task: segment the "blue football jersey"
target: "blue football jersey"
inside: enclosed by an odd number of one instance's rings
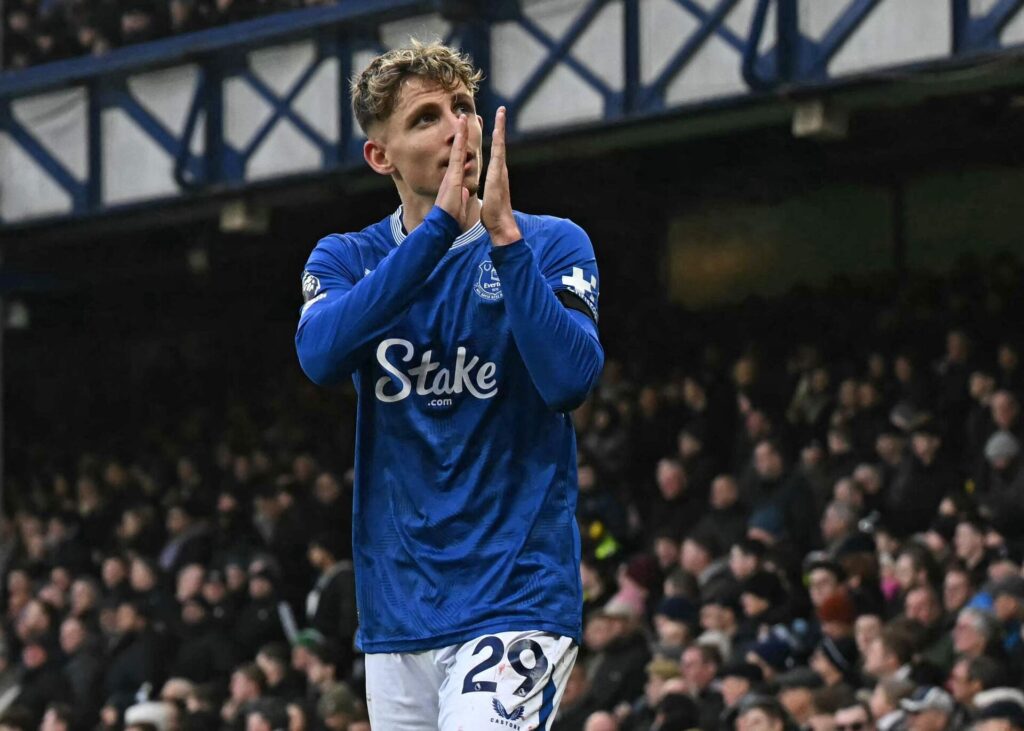
[[[595,384],[604,359],[596,331],[599,279],[592,245],[584,231],[569,220],[515,213],[524,241],[495,248],[481,223],[461,234],[454,219],[436,206],[411,234],[403,232],[401,211],[357,233],[324,237],[311,254],[302,277],[303,304],[296,339],[301,365],[315,382],[327,384],[352,376],[358,395],[353,535],[359,617],[358,645],[365,652],[409,652],[448,646],[485,634],[534,628],[581,639],[580,539],[575,519],[577,487],[575,434],[569,413]]]

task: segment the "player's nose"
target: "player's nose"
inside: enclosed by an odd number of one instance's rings
[[[454,139],[458,129],[458,122],[460,118],[465,116],[463,113],[457,114],[452,111],[445,112],[444,122],[447,134],[446,137],[446,142],[448,146],[454,145]]]

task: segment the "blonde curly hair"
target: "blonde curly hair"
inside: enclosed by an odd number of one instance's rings
[[[351,85],[352,106],[357,122],[365,133],[369,134],[369,128],[376,122],[385,121],[393,111],[397,103],[403,80],[409,76],[418,76],[434,81],[450,92],[463,83],[472,95],[476,93],[483,75],[468,55],[438,42],[423,43],[414,39],[409,47],[391,50],[375,58],[364,71],[352,78]]]

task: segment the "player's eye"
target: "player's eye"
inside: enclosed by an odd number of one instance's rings
[[[456,104],[455,110],[458,112],[464,113],[468,115],[474,113],[473,107],[470,103],[466,102],[460,102]]]
[[[436,119],[436,115],[431,112],[421,114],[417,117],[415,122],[417,125],[428,124],[432,122]]]

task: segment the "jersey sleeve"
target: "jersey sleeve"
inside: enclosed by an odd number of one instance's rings
[[[460,232],[458,222],[436,206],[398,248],[390,252],[371,273],[360,277],[353,244],[344,237],[331,236],[320,241],[309,258],[302,276],[303,303],[296,335],[296,347],[301,367],[309,378],[320,385],[332,385],[350,375],[368,355],[370,348],[404,312],[407,306],[416,298],[436,266]]]
[[[589,239],[579,226],[563,220],[563,227],[542,251],[539,260],[526,240],[493,249],[491,257],[501,279],[506,309],[513,337],[534,384],[547,405],[556,411],[568,411],[580,405],[597,382],[603,366],[604,356],[596,328],[597,302],[596,264]],[[563,292],[583,302],[582,308],[567,306],[558,295]],[[572,278],[579,272],[591,272],[592,280],[583,280],[584,274],[578,274],[579,280],[590,283],[591,291]]]

